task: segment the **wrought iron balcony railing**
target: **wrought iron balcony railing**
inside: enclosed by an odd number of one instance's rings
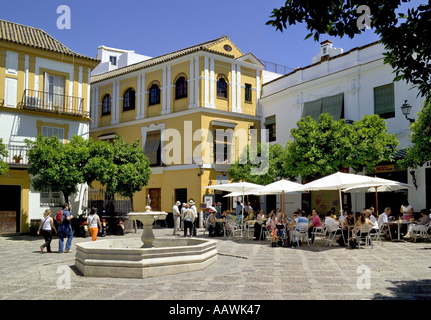
[[[25,89],[24,92],[22,101],[19,106],[24,109],[29,110],[40,111],[68,115],[83,117],[89,117],[89,110],[84,110],[84,99],[82,98],[69,96],[42,91],[37,91],[29,89]]]
[[[8,151],[8,155],[7,157],[3,157],[3,161],[9,164],[18,165],[28,165],[28,161],[27,152],[29,149],[29,147],[21,145],[14,145],[8,144],[10,145],[6,145],[6,150]]]

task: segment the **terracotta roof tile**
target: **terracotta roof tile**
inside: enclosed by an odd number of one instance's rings
[[[0,40],[6,41],[19,44],[64,54],[95,61],[99,61],[97,59],[79,54],[71,50],[44,31],[40,29],[0,19]]]
[[[114,77],[132,72],[149,67],[169,61],[183,56],[189,54],[199,51],[204,51],[213,53],[225,56],[230,58],[234,58],[234,56],[220,52],[209,49],[210,47],[227,39],[230,39],[226,36],[223,36],[220,38],[203,43],[183,49],[157,57],[150,59],[131,65],[118,69],[101,74],[95,76],[90,79],[92,84],[109,79]]]

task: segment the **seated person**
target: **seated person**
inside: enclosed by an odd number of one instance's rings
[[[208,226],[209,233],[210,237],[215,236],[216,234],[216,222],[217,220],[216,215],[216,211],[210,209],[210,213],[206,221],[206,226]]]
[[[235,218],[231,213],[229,210],[226,212],[226,219],[229,220],[233,220],[234,222]]]
[[[349,211],[343,220],[343,237],[340,237],[337,241],[340,246],[345,246],[347,245],[347,241],[349,238],[350,237],[349,232],[350,231],[348,226],[353,226],[354,224],[354,220],[353,213]]]
[[[314,241],[315,235],[313,234],[312,233],[314,227],[319,227],[323,224],[321,224],[321,220],[318,214],[317,210],[313,209],[312,212],[312,217],[310,221],[309,226],[308,233],[309,231],[309,238],[311,238],[311,242],[314,243]]]
[[[374,225],[370,231],[372,233],[377,233],[379,229],[379,225],[377,220],[375,216],[373,214],[371,209],[367,209],[366,211],[365,209],[366,218],[368,218]]]
[[[305,226],[308,228],[309,224],[309,220],[305,217],[305,213],[304,211],[300,211],[296,221],[296,226],[294,230],[291,232],[292,236],[297,236],[299,233],[299,228]]]
[[[422,209],[421,212],[422,217],[418,220],[413,221],[408,227],[408,231],[406,235],[402,238],[406,238],[407,239],[411,237],[410,233],[414,230],[418,228],[416,227],[420,225],[425,225],[429,224],[431,220],[429,216],[430,214],[429,210],[427,209]]]
[[[361,227],[364,226],[369,226],[370,230],[374,225],[366,216],[365,212],[361,212],[360,217],[355,224],[355,226],[353,230],[353,234],[359,236],[360,238],[361,234]],[[357,242],[357,238],[353,238],[351,239],[353,242],[353,246],[355,246]]]
[[[253,210],[251,209],[248,215],[244,220],[244,222],[248,221],[255,220],[255,214]]]
[[[395,235],[396,231],[393,224],[389,222],[389,217],[391,213],[392,212],[390,207],[386,207],[384,213],[381,214],[378,219],[378,225],[380,226],[384,225],[383,230],[385,234],[387,234],[386,238],[388,239],[392,239]]]
[[[257,216],[257,221],[261,223],[261,221],[262,223],[265,217],[264,212],[263,210],[262,210],[260,210],[258,215]]]
[[[337,232],[337,234],[341,234],[341,229],[339,228],[340,224],[340,222],[339,221],[335,219],[333,211],[328,211],[327,215],[325,219],[325,225],[329,233]]]

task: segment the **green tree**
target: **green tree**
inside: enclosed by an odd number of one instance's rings
[[[273,26],[278,30],[282,31],[290,25],[298,23],[306,23],[307,28],[310,32],[304,39],[314,36],[314,41],[319,41],[320,35],[324,34],[341,37],[346,36],[353,38],[364,31],[358,25],[358,18],[362,19],[364,11],[359,6],[366,5],[369,9],[371,26],[376,34],[380,35],[380,41],[388,51],[385,55],[384,62],[391,65],[396,75],[394,81],[404,80],[417,87],[422,95],[430,97],[431,87],[431,66],[429,62],[431,58],[431,45],[429,41],[431,37],[431,29],[428,24],[431,19],[431,3],[420,5],[416,8],[409,9],[406,13],[400,13],[396,14],[396,10],[400,8],[401,3],[410,2],[409,0],[377,0],[361,1],[339,0],[316,1],[300,0],[287,0],[284,6],[273,10],[271,18],[266,24]]]
[[[85,171],[89,181],[97,180],[106,187],[106,192],[112,194],[118,193],[123,196],[131,198],[132,211],[134,210],[133,199],[134,192],[141,191],[143,186],[147,185],[151,172],[148,157],[144,154],[142,149],[139,145],[139,139],[131,144],[127,143],[120,136],[115,136],[113,143],[99,141],[93,144]]]
[[[413,147],[406,149],[407,153],[406,158],[402,159],[398,162],[401,167],[406,169],[410,167],[411,168],[417,168],[417,166],[422,166],[423,164],[431,159],[431,102],[425,101],[426,106],[422,110],[418,115],[417,121],[411,125],[411,129],[412,133],[410,137]]]
[[[76,193],[78,184],[87,183],[84,168],[89,156],[89,144],[93,141],[84,139],[83,137],[74,135],[70,142],[64,144],[55,136],[49,138],[38,135],[35,141],[25,140],[27,144],[30,148],[27,153],[30,167],[27,171],[34,176],[31,182],[34,189],[38,191],[43,191],[46,187],[55,192],[62,192],[66,202],[69,202],[69,196]]]
[[[271,145],[267,143],[257,143],[257,148],[253,148],[249,146],[245,147],[237,162],[236,162],[229,167],[228,172],[229,176],[234,182],[243,181],[264,185],[277,181],[277,177],[282,177],[288,179],[293,180],[297,177],[288,174],[284,169],[283,163],[284,159],[284,150],[283,146],[276,144]]]
[[[387,132],[386,122],[377,115],[367,116],[351,125],[346,124],[343,118],[337,122],[328,114],[321,114],[318,122],[311,117],[303,118],[297,122],[297,128],[291,129],[291,136],[294,138],[286,143],[284,161],[284,170],[292,175],[311,176],[332,174],[344,168],[351,168],[356,171],[361,171],[365,166],[367,172],[373,171],[378,163],[392,160],[392,156],[399,144],[395,135]]]
[[[9,169],[9,167],[7,163],[3,161],[2,157],[3,158],[8,156],[8,150],[7,152],[6,147],[3,143],[3,139],[1,137],[0,139],[0,175],[2,175],[6,173]]]
[[[382,162],[389,161],[393,161],[393,156],[397,149],[399,142],[395,134],[389,134],[385,120],[376,115],[365,115],[361,121],[355,121],[350,127],[349,125],[351,147],[350,152],[347,156],[347,162],[351,168],[357,172],[362,170],[364,166],[367,173],[375,170],[376,165]]]

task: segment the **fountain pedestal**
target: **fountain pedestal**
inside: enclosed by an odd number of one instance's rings
[[[151,211],[151,208],[148,206],[146,206],[146,212],[129,212],[128,217],[132,220],[137,220],[143,223],[143,231],[141,239],[143,243],[142,248],[149,248],[153,247],[153,243],[155,239],[152,228],[154,221],[159,220],[164,220],[168,214],[165,212]]]

